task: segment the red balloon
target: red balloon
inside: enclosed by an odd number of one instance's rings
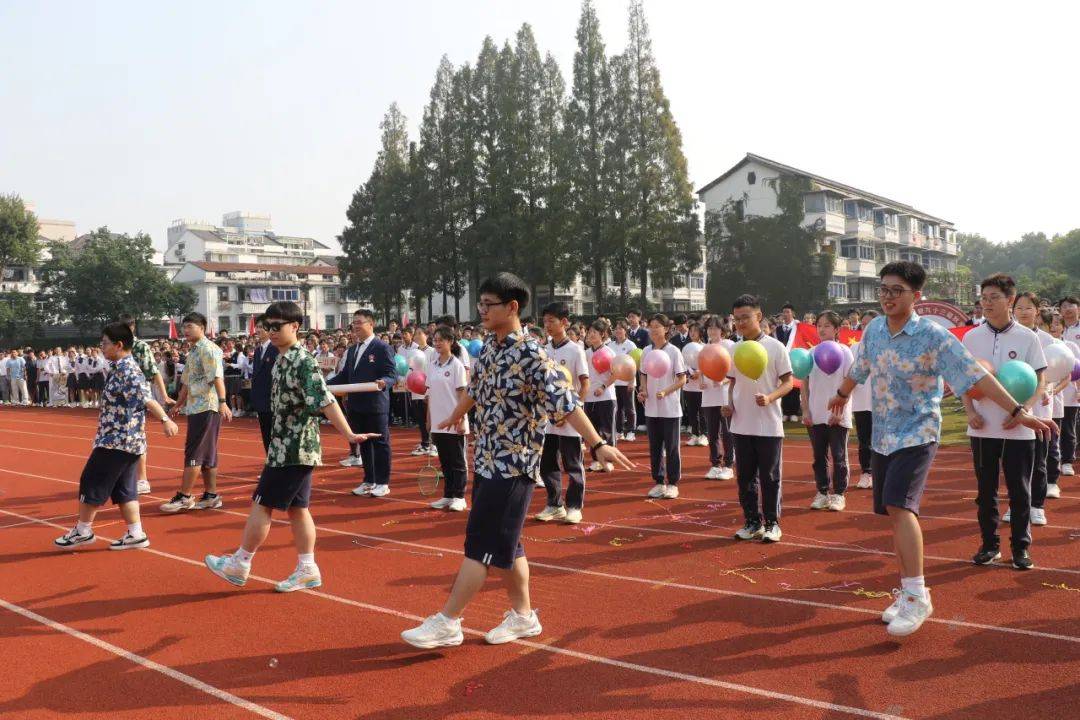
[[[427,390],[427,382],[426,375],[423,371],[413,370],[406,376],[406,387],[412,392],[419,395],[425,394]]]
[[[611,367],[611,361],[615,358],[615,353],[609,348],[604,346],[594,352],[592,356],[592,365],[598,373],[605,373],[609,371]]]
[[[721,344],[711,343],[704,346],[698,354],[698,366],[700,370],[708,379],[719,382],[727,378],[731,368],[732,362],[731,356]]]
[[[980,389],[979,391],[976,387],[972,386],[966,394],[972,399],[976,400],[980,400],[985,396]],[[995,374],[995,370],[991,362],[981,359],[976,361],[992,376]]]

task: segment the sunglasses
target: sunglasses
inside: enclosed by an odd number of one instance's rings
[[[283,321],[268,321],[263,323],[262,327],[269,332],[275,332],[280,331],[282,327],[291,323]]]

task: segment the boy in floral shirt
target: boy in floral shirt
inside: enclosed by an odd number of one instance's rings
[[[72,530],[54,541],[59,548],[70,549],[95,540],[92,523],[99,508],[110,498],[118,506],[128,527],[124,536],[110,545],[110,549],[117,550],[148,547],[150,542],[141,525],[136,481],[139,458],[146,452],[145,419],[146,410],[163,423],[166,437],[177,435],[178,428],[168,417],[164,409],[150,397],[145,378],[130,354],[134,336],[125,323],[112,323],[104,328],[101,344],[105,358],[114,363],[102,394],[99,424],[92,451],[80,479],[79,496],[79,520]]]
[[[167,407],[175,402],[170,398],[165,387],[164,380],[154,360],[153,353],[145,341],[135,337],[136,327],[136,320],[131,314],[122,314],[118,320],[128,326],[135,338],[131,350],[131,355],[147,381],[155,388]],[[140,457],[138,471],[138,494],[147,494],[151,492],[151,488],[147,478],[146,457],[145,453]]]
[[[311,480],[314,466],[321,465],[321,446],[318,418],[324,414],[349,443],[360,443],[373,438],[377,434],[355,434],[327,386],[314,357],[297,340],[296,335],[303,318],[301,308],[291,300],[272,303],[264,314],[264,326],[280,354],[273,368],[271,394],[272,429],[266,463],[253,496],[253,503],[244,531],[240,547],[233,554],[221,556],[207,555],[204,562],[214,574],[237,586],[244,586],[249,575],[252,557],[268,535],[273,509],[288,512],[298,556],[298,564],[290,576],[276,585],[277,592],[288,592],[322,585],[321,574],[314,560],[315,527],[309,511]]]

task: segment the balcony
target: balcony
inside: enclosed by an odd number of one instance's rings
[[[928,247],[927,238],[920,233],[900,230],[899,235],[901,245],[908,245],[913,247],[924,248]]]
[[[871,220],[852,218],[845,218],[845,235],[856,236],[871,238],[874,237],[874,224]]]
[[[840,213],[825,211],[805,212],[803,226],[808,226],[821,231],[828,235],[843,234],[846,232],[846,224],[844,215]]]
[[[886,225],[875,225],[874,230],[874,234],[877,239],[887,243],[896,244],[900,243],[898,230],[894,227]]]
[[[870,260],[858,258],[845,258],[846,269],[849,276],[868,278],[876,278],[879,266],[875,260]]]

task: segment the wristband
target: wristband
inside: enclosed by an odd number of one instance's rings
[[[848,399],[849,395],[847,395],[843,393],[838,389],[837,388],[836,395],[843,399]]]
[[[1024,405],[1018,404],[1013,410],[1010,414],[1010,418],[1014,418],[1025,410]]]
[[[589,449],[594,452],[601,447],[608,445],[607,441],[602,438]]]

